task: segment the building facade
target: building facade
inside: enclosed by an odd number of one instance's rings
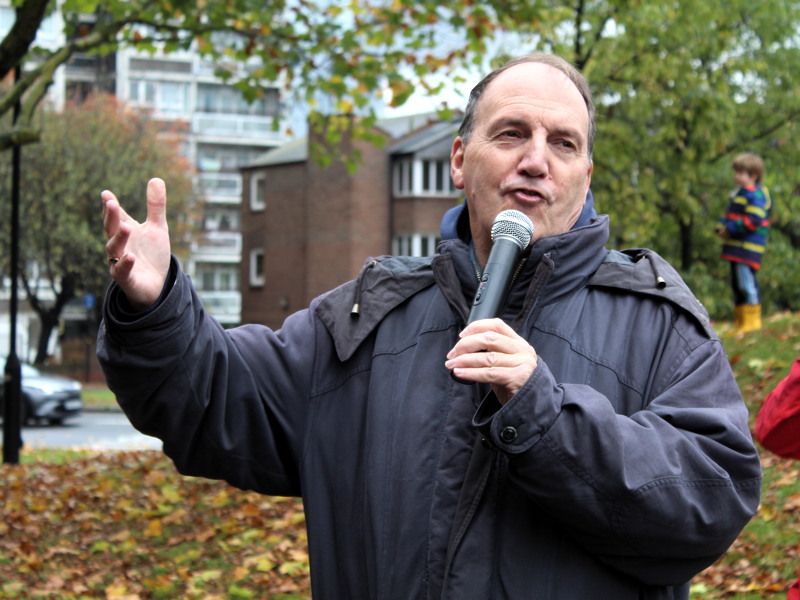
[[[383,149],[365,142],[345,141],[340,149],[344,154],[359,148],[363,159],[357,171],[350,175],[340,160],[325,168],[309,157],[309,147],[322,142],[316,135],[294,141],[267,153],[243,169],[241,294],[242,298],[242,322],[261,323],[277,329],[289,314],[307,306],[313,298],[356,276],[367,258],[391,253],[420,256],[434,255],[439,238],[439,225],[444,212],[459,202],[461,195],[452,184],[449,172],[450,149],[458,127],[456,121],[442,122],[430,114],[378,121],[377,130],[388,139]]]
[[[184,153],[194,167],[196,198],[202,205],[202,221],[191,245],[189,258],[184,267],[192,277],[200,297],[209,312],[226,326],[237,325],[241,321],[239,267],[242,256],[240,210],[243,189],[240,168],[266,151],[287,142],[286,127],[281,115],[280,92],[278,88],[265,88],[262,97],[249,104],[237,90],[221,81],[214,73],[220,65],[207,60],[193,52],[172,53],[165,56],[142,55],[131,49],[124,49],[116,54],[116,95],[130,105],[152,111],[152,119],[170,124],[181,123],[185,134],[182,140]],[[233,71],[246,69],[247,65],[230,64],[222,66]]]
[[[64,65],[57,69],[45,103],[49,109],[60,110],[69,99],[81,99],[94,92],[112,93],[128,105],[148,111],[150,118],[178,137],[181,148],[193,170],[195,197],[200,218],[184,268],[191,275],[206,309],[225,326],[236,326],[241,321],[240,272],[241,253],[240,206],[242,195],[241,168],[269,149],[286,143],[288,136],[279,86],[265,87],[260,98],[251,103],[246,102],[240,92],[217,76],[220,68],[232,74],[232,81],[258,65],[209,60],[192,50],[155,54],[125,48],[105,56],[77,53]],[[56,10],[44,20],[37,36],[37,45],[53,49],[62,47],[67,40],[60,11]],[[27,359],[36,329],[36,316],[21,302],[17,345]],[[11,1],[0,0],[0,33],[5,34],[14,23],[15,13]],[[86,321],[86,313],[79,299],[62,313],[65,321]],[[82,35],[93,26],[95,16],[86,14],[76,30]],[[10,292],[10,280],[0,285],[0,313]]]

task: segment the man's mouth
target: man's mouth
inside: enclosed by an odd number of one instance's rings
[[[545,199],[545,196],[540,192],[535,190],[529,189],[515,189],[514,192],[525,197],[533,199]]]

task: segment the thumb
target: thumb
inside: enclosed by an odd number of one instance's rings
[[[147,220],[154,225],[167,229],[166,208],[167,199],[165,182],[159,178],[153,178],[148,181],[147,188]]]

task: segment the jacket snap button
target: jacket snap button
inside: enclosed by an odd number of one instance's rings
[[[516,429],[511,426],[506,426],[501,430],[500,434],[500,438],[503,442],[508,443],[512,442],[516,439],[518,434]]]

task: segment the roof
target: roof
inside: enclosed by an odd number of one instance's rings
[[[394,139],[387,147],[388,154],[417,154],[427,150],[426,154],[434,153],[438,156],[445,147],[445,154],[449,155],[449,148],[460,124],[455,121],[440,121],[435,113],[420,114],[377,120],[376,127],[386,132]],[[300,137],[276,148],[271,149],[247,164],[244,168],[255,168],[302,162],[308,160],[308,137]]]
[[[446,146],[448,156],[450,147],[459,127],[459,123],[452,121],[437,121],[429,126],[421,129],[404,138],[390,144],[387,149],[390,154],[416,154],[433,147]]]
[[[279,147],[268,150],[246,165],[245,168],[253,168],[306,161],[308,157],[308,137],[302,137],[291,141]]]

